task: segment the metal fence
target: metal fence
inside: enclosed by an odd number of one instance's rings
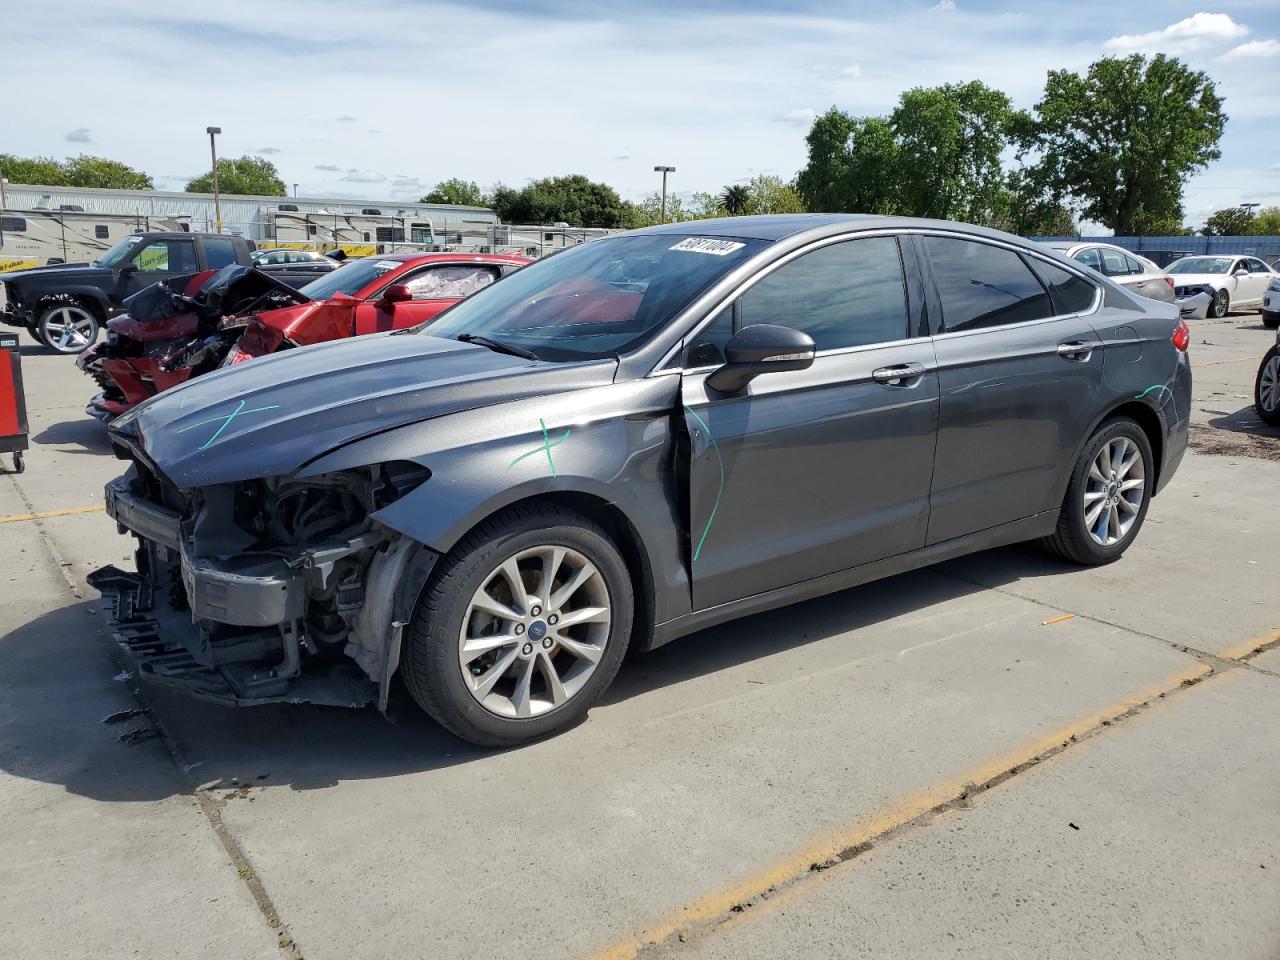
[[[1100,237],[1038,237],[1032,239],[1051,241],[1080,243],[1095,242],[1113,244],[1140,254],[1163,266],[1182,256],[1199,255],[1246,255],[1255,256],[1273,264],[1280,260],[1280,236],[1141,236],[1137,237],[1119,236]]]

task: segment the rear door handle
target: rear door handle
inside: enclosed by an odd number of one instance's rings
[[[1061,342],[1057,347],[1057,354],[1064,358],[1077,361],[1087,361],[1090,357],[1093,350],[1093,344],[1080,341]]]
[[[871,377],[878,383],[890,385],[907,385],[923,376],[926,371],[925,365],[918,363],[905,363],[874,369]]]

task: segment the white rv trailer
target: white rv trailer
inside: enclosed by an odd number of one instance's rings
[[[497,214],[485,207],[355,199],[224,195],[219,198],[223,232],[251,239],[260,247],[293,247],[327,252],[339,246],[352,256],[401,251],[446,251],[507,252],[515,246],[494,247]],[[90,248],[71,249],[76,237],[98,241],[99,227],[108,227],[110,237],[103,250],[122,234],[138,230],[179,229],[213,233],[217,227],[213,195],[169,191],[104,189],[5,184],[5,222],[26,221],[24,231],[5,231],[0,254],[0,269],[34,266],[50,262],[94,259]],[[25,236],[35,230],[38,240]],[[64,230],[69,240],[63,250]]]

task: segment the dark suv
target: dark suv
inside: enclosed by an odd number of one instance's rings
[[[221,702],[385,703],[392,675],[443,725],[478,744],[513,744],[560,730],[580,717],[612,681],[627,647],[651,648],[710,625],[993,546],[1034,539],[1078,564],[1114,562],[1136,537],[1153,496],[1170,480],[1186,448],[1191,385],[1187,332],[1175,306],[1137,296],[1059,255],[1005,234],[955,223],[894,218],[812,215],[729,219],[664,226],[594,241],[533,264],[456,305],[428,327],[289,351],[170,390],[114,422],[110,440],[132,469],[107,487],[107,513],[139,539],[137,575],[105,567],[91,581],[115,599],[121,642],[145,674]]]

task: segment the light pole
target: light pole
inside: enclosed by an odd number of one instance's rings
[[[293,183],[293,196],[296,200],[297,194],[298,185],[297,183]]]
[[[1239,207],[1243,209],[1251,216],[1253,215],[1253,210],[1262,204],[1258,202],[1247,202],[1239,204]]]
[[[213,189],[215,205],[215,232],[220,234],[222,229],[222,222],[220,212],[220,203],[218,181],[217,159],[215,137],[222,132],[221,127],[209,126],[205,129],[210,139],[212,166]]]
[[[676,168],[672,166],[658,165],[654,167],[654,171],[662,173],[661,204],[660,216],[661,221],[665,223],[665,215],[667,191],[667,177],[669,173],[675,172]]]

